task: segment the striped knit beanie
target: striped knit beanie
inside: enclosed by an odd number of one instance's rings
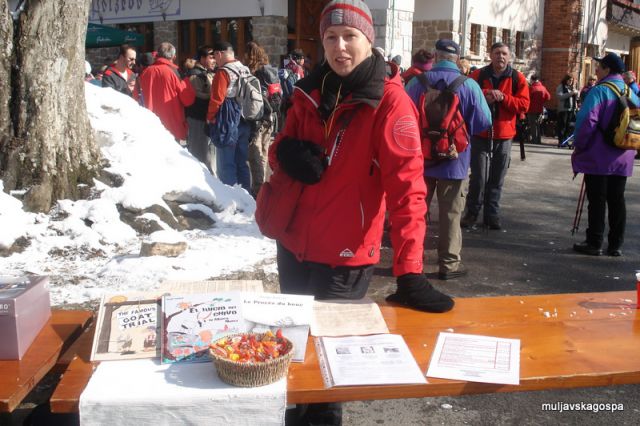
[[[372,44],[375,36],[373,25],[373,21],[370,10],[364,1],[356,0],[333,0],[325,6],[321,13],[320,22],[320,34],[322,39],[327,28],[336,25],[343,25],[355,28],[361,31]]]

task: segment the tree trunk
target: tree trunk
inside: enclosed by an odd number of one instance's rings
[[[97,171],[99,156],[87,115],[84,91],[84,48],[90,0],[33,0],[24,2],[24,8],[12,33],[12,23],[8,11],[7,0],[0,0],[0,9],[2,25],[1,42],[8,48],[0,52],[0,78],[11,83],[4,85],[0,94],[0,106],[4,112],[0,113],[0,125],[4,135],[0,142],[0,177],[4,181],[4,190],[25,189],[24,208],[30,211],[47,212],[58,199],[77,198],[79,184],[90,184]],[[13,69],[7,70],[8,61]]]

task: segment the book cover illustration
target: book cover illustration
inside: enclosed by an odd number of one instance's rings
[[[163,325],[162,338],[162,363],[169,363],[176,362],[209,361],[208,348],[210,343],[228,334],[245,332],[246,328],[242,316],[242,299],[239,292],[179,295],[172,296],[164,295],[162,301]]]
[[[282,329],[282,334],[293,343],[294,351],[292,361],[297,362],[304,362],[310,325],[312,316],[313,296],[272,293],[243,293],[243,314],[248,332],[261,333],[271,330],[275,334],[278,329]]]
[[[94,340],[92,348],[91,361],[149,358],[159,356],[159,347],[157,339],[159,328],[159,295],[148,293],[128,293],[130,294],[107,295],[103,296],[99,309]]]

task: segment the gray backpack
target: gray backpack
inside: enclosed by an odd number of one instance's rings
[[[238,91],[235,100],[240,105],[242,117],[246,120],[251,121],[259,120],[263,117],[264,111],[264,105],[260,82],[256,77],[250,74],[243,76],[237,71],[227,66],[223,66],[224,69],[233,72],[238,78]]]

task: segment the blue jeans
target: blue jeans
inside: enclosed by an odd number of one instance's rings
[[[491,164],[489,164],[489,150],[490,140],[481,138],[473,137],[471,145],[471,161],[470,165],[471,173],[469,184],[469,190],[466,203],[467,207],[467,214],[477,216],[484,205],[484,218],[499,217],[499,203],[503,184],[510,162],[512,140],[493,140]],[[489,175],[487,180],[487,171]]]
[[[216,157],[217,173],[220,180],[224,183],[231,186],[239,184],[248,191],[250,190],[251,178],[248,162],[248,149],[250,133],[250,125],[241,119],[238,129],[238,138],[237,143],[223,148],[216,147]]]

